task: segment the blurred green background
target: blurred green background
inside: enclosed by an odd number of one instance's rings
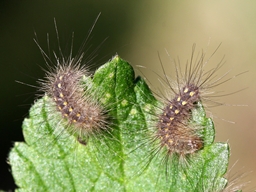
[[[256,2],[232,0],[222,1],[172,1],[168,0],[158,1],[101,1],[97,0],[91,1],[69,1],[65,0],[59,1],[0,1],[0,67],[1,97],[0,102],[1,106],[0,151],[0,173],[1,177],[0,189],[12,189],[14,184],[6,162],[7,155],[14,141],[22,141],[21,126],[22,120],[26,115],[35,98],[36,89],[14,82],[19,81],[36,86],[36,80],[45,76],[40,66],[45,67],[43,58],[33,39],[36,31],[40,46],[47,50],[46,33],[50,34],[51,49],[58,48],[53,20],[56,19],[60,36],[60,43],[64,51],[70,49],[67,45],[71,40],[71,33],[75,32],[74,45],[74,54],[78,50],[97,16],[101,11],[101,15],[95,27],[88,44],[91,48],[89,52],[95,50],[104,39],[108,38],[97,52],[97,57],[92,62],[100,66],[117,53],[124,59],[129,61],[133,66],[142,65],[148,69],[137,69],[138,74],[144,75],[148,78],[153,89],[161,88],[157,75],[152,75],[155,69],[159,74],[163,74],[158,56],[158,51],[162,59],[165,71],[174,78],[174,68],[170,57],[166,54],[165,48],[174,60],[178,56],[183,64],[190,58],[192,45],[196,42],[198,52],[202,49],[206,50],[209,56],[221,42],[221,46],[208,65],[214,67],[225,54],[225,66],[218,74],[223,74],[231,69],[230,77],[244,71],[250,71],[217,88],[225,93],[229,93],[246,88],[248,89],[218,99],[222,102],[227,103],[227,106],[206,109],[212,112],[217,133],[216,141],[229,142],[231,147],[231,153],[230,168],[238,160],[236,164],[232,169],[229,176],[232,180],[234,174],[239,176],[246,172],[250,174],[241,181],[252,181],[247,189],[255,188],[256,184],[256,130],[254,117],[256,104],[254,102],[256,81]],[[239,108],[240,104],[249,106]],[[235,124],[228,122],[232,120]]]

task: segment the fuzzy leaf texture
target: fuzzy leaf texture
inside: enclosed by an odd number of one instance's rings
[[[151,127],[152,115],[156,101],[144,80],[139,77],[135,79],[134,70],[129,64],[118,56],[115,57],[96,71],[91,83],[101,93],[102,97],[100,101],[110,108],[110,115],[114,117],[111,125],[111,133],[90,138],[85,146],[81,144],[65,129],[56,129],[62,126],[63,122],[61,115],[55,112],[51,99],[46,96],[36,101],[30,110],[29,117],[23,121],[23,131],[25,142],[16,142],[9,155],[9,159],[13,176],[18,187],[17,191],[76,191],[80,192],[89,191],[163,191],[221,191],[225,186],[227,182],[223,176],[226,172],[229,156],[229,148],[227,143],[214,143],[214,125],[210,118],[206,118],[204,108],[199,104],[199,108],[193,111],[193,121],[205,127],[203,132],[204,138],[204,148],[191,157],[187,167],[183,167],[174,156],[171,162],[167,167],[163,162],[163,158],[160,154],[153,158],[153,154],[149,149],[151,148],[150,135],[146,130]]]

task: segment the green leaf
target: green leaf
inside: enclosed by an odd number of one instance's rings
[[[111,132],[90,138],[85,145],[80,144],[75,137],[66,130],[61,115],[55,111],[54,104],[51,99],[45,96],[37,101],[30,110],[29,117],[24,120],[23,131],[25,142],[16,142],[10,153],[9,158],[14,178],[18,187],[17,191],[141,191],[219,191],[224,188],[227,182],[223,177],[227,169],[229,154],[229,146],[224,143],[213,143],[215,131],[212,121],[206,117],[203,107],[199,104],[198,108],[193,111],[193,122],[203,126],[204,148],[189,158],[189,162],[187,166],[182,165],[174,155],[167,164],[163,163],[161,154],[154,156],[150,150],[154,147],[150,141],[152,124],[154,117],[154,110],[158,102],[153,96],[143,79],[139,77],[135,79],[134,72],[130,65],[116,55],[113,59],[97,70],[92,81],[88,81],[100,96],[99,101],[110,110],[110,114],[113,118]]]

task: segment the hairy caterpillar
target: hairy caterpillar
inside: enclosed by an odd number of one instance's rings
[[[108,137],[112,137],[115,139],[111,132],[112,132],[114,116],[109,114],[109,110],[114,108],[114,104],[110,102],[107,104],[104,93],[102,92],[101,87],[95,88],[92,81],[93,72],[89,72],[90,62],[95,55],[91,54],[89,58],[85,58],[83,50],[94,27],[100,15],[98,15],[89,33],[87,38],[80,48],[78,53],[73,57],[73,35],[70,49],[70,53],[66,56],[62,51],[56,21],[55,22],[55,26],[58,45],[58,54],[53,50],[54,58],[53,60],[50,55],[45,52],[39,44],[37,37],[35,41],[41,52],[47,67],[45,70],[46,74],[46,78],[38,80],[40,85],[39,90],[44,93],[44,101],[47,113],[46,121],[55,122],[50,126],[54,129],[48,131],[45,134],[51,134],[54,142],[61,139],[68,139],[68,135],[75,136],[76,140],[81,144],[86,145],[89,139],[101,140],[103,138]],[[46,126],[43,119],[41,123],[40,121],[37,129]],[[37,139],[33,143],[38,142],[44,144],[44,139]],[[49,50],[49,36],[47,36],[48,48]],[[45,133],[41,133],[41,134],[43,138]],[[67,146],[68,151],[69,146]],[[46,149],[50,146],[47,146]]]
[[[162,77],[155,72],[158,76],[160,81],[164,88],[163,92],[154,92],[154,96],[158,97],[161,102],[154,102],[154,98],[149,95],[144,95],[152,104],[145,103],[141,106],[144,111],[150,117],[146,117],[146,121],[149,125],[144,130],[145,138],[139,148],[145,146],[144,150],[148,151],[146,158],[142,160],[143,170],[147,170],[151,166],[151,162],[157,162],[164,165],[162,171],[159,172],[159,175],[168,175],[167,180],[175,186],[179,173],[181,178],[187,174],[189,179],[190,170],[202,159],[202,154],[214,145],[213,141],[215,136],[212,119],[207,118],[203,108],[210,104],[214,106],[224,105],[224,103],[214,100],[214,97],[222,97],[223,95],[216,92],[214,88],[234,78],[243,73],[230,77],[227,76],[228,72],[220,76],[216,75],[224,63],[222,58],[218,64],[207,70],[206,66],[219,47],[214,52],[208,59],[203,51],[198,56],[195,52],[195,45],[193,45],[191,57],[184,66],[179,62],[174,61],[176,75],[176,79],[171,79],[166,73],[159,55],[164,77]],[[204,183],[198,183],[195,185],[208,186]],[[195,186],[191,180],[191,189]],[[216,172],[216,177],[221,174]],[[203,159],[201,163],[205,163]],[[225,162],[227,163],[228,156]],[[214,181],[217,183],[220,181]]]

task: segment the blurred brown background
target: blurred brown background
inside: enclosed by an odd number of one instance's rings
[[[40,67],[44,65],[44,61],[37,47],[33,41],[35,31],[41,46],[46,49],[46,34],[50,33],[51,47],[56,49],[58,45],[55,36],[53,18],[56,18],[61,40],[63,47],[71,40],[71,33],[75,31],[74,53],[79,49],[81,42],[85,39],[92,24],[100,11],[101,15],[92,34],[89,44],[94,49],[108,36],[107,41],[102,45],[94,62],[99,66],[111,58],[116,52],[123,58],[129,61],[133,66],[140,65],[147,67],[147,69],[140,69],[150,81],[153,87],[158,87],[159,83],[156,75],[152,76],[150,70],[157,70],[161,75],[160,64],[157,53],[159,50],[166,72],[173,77],[174,68],[164,49],[175,59],[179,56],[181,63],[185,63],[190,57],[192,44],[196,42],[198,52],[203,48],[210,55],[221,42],[222,44],[218,51],[210,61],[209,66],[215,66],[224,54],[226,63],[219,75],[223,74],[231,69],[230,76],[238,74],[244,71],[250,71],[217,88],[228,93],[247,88],[243,91],[218,99],[230,106],[217,107],[208,109],[213,113],[216,130],[216,141],[229,142],[231,147],[231,154],[230,167],[238,160],[230,175],[246,173],[252,171],[243,181],[251,181],[250,187],[255,189],[256,183],[256,130],[254,116],[256,110],[254,102],[256,71],[256,1],[238,1],[234,0],[218,1],[133,1],[126,2],[122,1],[62,1],[0,1],[0,50],[1,114],[0,142],[1,152],[0,172],[1,176],[0,189],[12,189],[14,185],[6,163],[6,158],[13,141],[22,140],[21,129],[21,123],[34,100],[36,89],[16,83],[15,79],[35,86],[37,78],[42,78],[44,74]],[[249,105],[245,107],[231,106],[231,105]],[[235,124],[227,122],[232,120]]]

